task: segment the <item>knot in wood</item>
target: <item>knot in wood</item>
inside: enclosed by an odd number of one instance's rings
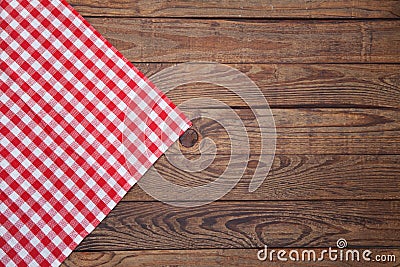
[[[198,133],[193,129],[188,129],[179,139],[180,142],[184,147],[189,148],[194,146],[198,140]]]

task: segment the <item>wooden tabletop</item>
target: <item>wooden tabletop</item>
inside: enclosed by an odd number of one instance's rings
[[[270,172],[261,187],[251,194],[247,190],[260,155],[259,126],[255,123],[253,111],[236,95],[225,88],[209,84],[188,84],[169,92],[168,96],[177,104],[196,97],[207,96],[224,102],[237,112],[247,129],[250,139],[250,159],[243,177],[233,190],[218,201],[200,207],[188,208],[173,207],[151,198],[136,184],[104,220],[78,247],[65,262],[65,266],[282,266],[282,262],[262,262],[257,259],[257,251],[266,245],[270,248],[298,249],[336,247],[336,240],[345,238],[349,248],[370,249],[374,254],[397,255],[396,263],[389,263],[384,266],[400,265],[400,0],[321,1],[317,0],[245,0],[190,1],[178,0],[69,0],[71,4],[107,39],[143,72],[149,76],[177,63],[192,61],[210,61],[228,64],[249,76],[259,87],[272,109],[277,131],[276,155]],[[175,167],[163,156],[154,164],[161,174],[174,183],[195,186],[210,182],[223,172],[230,157],[229,137],[218,122],[203,118],[194,120],[193,132],[182,139],[181,149],[189,157],[199,156],[198,142],[207,136],[217,144],[218,152],[215,160],[204,172],[188,173]],[[342,262],[341,265],[363,266],[363,262]],[[320,266],[337,266],[339,262],[325,261]],[[308,261],[296,265],[310,266]]]

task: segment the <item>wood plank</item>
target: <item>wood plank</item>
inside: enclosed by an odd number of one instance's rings
[[[400,201],[317,201],[307,202],[298,201],[242,202],[215,202],[211,204],[193,208],[177,208],[158,202],[120,202],[91,234],[87,236],[76,250],[93,250],[104,251],[148,249],[190,249],[221,248],[254,248],[261,247],[265,244],[271,247],[324,247],[328,244],[334,244],[340,238],[345,238],[350,246],[375,247],[373,246],[400,247],[400,234],[398,230],[400,226]]]
[[[115,1],[107,0],[103,1],[87,0],[72,0],[68,1],[82,14],[86,16],[141,17],[221,17],[244,18],[396,18],[400,17],[400,2],[397,0],[360,0],[356,2],[344,0],[329,1],[307,0],[309,1],[287,0],[276,0],[262,1],[252,0],[246,1],[236,0],[198,1],[192,0],[188,1],[178,0],[161,1],[159,0],[148,1],[142,0],[135,1],[123,0]]]
[[[246,266],[250,267],[257,266],[278,266],[294,264],[292,261],[284,262],[277,260],[276,253],[274,255],[274,261],[267,260],[261,261],[257,259],[257,254],[260,249],[204,249],[200,250],[156,250],[122,251],[88,252],[73,252],[61,266],[68,267],[81,267],[118,266],[189,266],[196,267],[229,266]],[[380,248],[369,248],[373,253],[370,258],[374,260],[383,259],[384,254],[387,259],[386,266],[399,266],[395,264],[400,260],[400,248],[394,248],[384,249]],[[362,254],[365,249],[358,249],[360,257],[360,261],[353,261],[352,257],[349,253],[346,261],[346,254],[344,254],[342,262],[338,260],[334,261],[329,260],[329,256],[326,254],[323,261],[318,262],[318,266],[327,267],[337,267],[339,261],[341,266],[357,266],[362,267],[371,262],[362,261]],[[310,266],[310,261],[295,261],[296,266]],[[268,251],[274,249],[277,251],[282,250],[286,251],[286,258],[292,249],[284,248],[269,248]],[[314,249],[318,258],[321,254],[323,249]],[[394,255],[396,261],[389,262],[389,255]],[[300,260],[305,249],[298,249]],[[343,249],[344,253],[348,253],[348,249]],[[333,249],[336,244],[331,244]],[[303,258],[308,259],[307,254]]]
[[[89,22],[107,39],[131,61],[138,62],[174,62],[197,61],[214,61],[226,63],[288,63],[292,62],[301,63],[358,63],[363,62],[386,63],[400,63],[400,21],[337,21],[284,20],[278,21],[240,20],[156,19],[106,18],[88,18]]]
[[[231,64],[230,66],[237,69],[247,75],[260,89],[271,107],[362,107],[389,107],[400,108],[400,65],[384,64],[267,64]],[[239,107],[247,106],[242,99],[227,89],[211,84],[197,84],[193,83],[181,86],[169,92],[168,96],[177,104],[198,97],[208,97],[222,101],[230,106]],[[152,76],[164,69],[172,66],[172,64],[152,63],[140,63],[135,65],[148,77]],[[264,104],[255,93],[248,92],[247,96],[255,103]]]
[[[276,157],[270,173],[262,187],[252,194],[248,193],[248,186],[255,169],[259,162],[260,149],[258,125],[254,121],[250,111],[246,109],[236,110],[246,126],[250,138],[251,150],[242,152],[250,155],[250,160],[244,176],[240,182],[224,199],[229,200],[339,199],[399,199],[400,180],[399,171],[400,156],[396,155],[362,155],[366,153],[373,154],[395,154],[399,152],[399,111],[366,109],[273,109],[278,135]],[[230,137],[234,140],[239,133],[234,131],[229,137],[220,125],[215,122],[204,119],[194,121],[194,126],[201,138],[210,137],[216,143],[218,151],[214,161],[205,171],[190,174],[173,166],[164,156],[154,165],[164,178],[174,183],[186,186],[198,186],[215,180],[225,169],[230,159]],[[176,143],[168,152],[170,160],[174,161],[175,155],[180,148],[189,159],[199,157],[198,143],[192,148],[186,148]],[[129,193],[123,200],[153,200],[137,186]],[[233,168],[237,168],[237,173],[241,173],[240,164],[235,164],[235,155],[232,156]],[[231,118],[226,116],[221,120],[229,125]],[[143,178],[151,179],[151,175]],[[210,110],[214,113],[219,110]]]
[[[285,155],[316,154],[400,154],[400,110],[354,109],[273,109],[272,111],[275,122],[277,135],[276,154]],[[187,148],[176,144],[171,147],[171,153],[175,154],[179,149],[185,154],[198,155],[200,145],[208,155],[213,153],[212,146],[200,141],[207,137],[212,139],[216,145],[218,155],[231,155],[231,149],[230,144],[238,144],[244,134],[242,130],[235,128],[237,121],[235,114],[238,114],[246,129],[250,144],[250,151],[240,145],[237,149],[240,153],[255,154],[260,154],[260,128],[251,109],[234,109],[228,115],[224,111],[224,116],[216,121],[208,118],[213,118],[221,111],[217,109],[200,109],[201,118],[193,120],[193,127],[199,135],[199,140],[193,147]],[[266,139],[273,138],[272,128],[265,128],[266,133]],[[266,116],[260,115],[260,111],[255,110],[260,121],[270,119]],[[221,125],[225,125],[227,129],[231,129],[229,135]],[[191,112],[198,113],[195,108]]]
[[[276,155],[271,170],[260,188],[254,192],[249,193],[249,185],[260,157],[253,154],[246,170],[239,183],[221,200],[300,200],[345,199],[349,200],[386,199],[395,199],[400,200],[400,156],[396,155],[382,156],[350,155]],[[155,167],[159,174],[168,181],[183,186],[191,187],[204,185],[218,178],[226,168],[230,157],[217,155],[215,160],[206,170],[202,171],[189,173],[174,166],[163,156],[156,162]],[[121,201],[153,201],[154,199],[136,185],[127,194]],[[152,179],[151,174],[147,172],[142,179]],[[237,173],[241,173],[239,166],[233,164],[233,168],[238,168]],[[203,200],[207,200],[206,194]]]

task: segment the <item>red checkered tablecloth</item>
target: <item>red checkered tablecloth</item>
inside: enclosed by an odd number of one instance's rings
[[[1,108],[0,251],[0,265],[13,266],[58,266],[84,238],[95,228],[132,186],[167,148],[189,127],[190,123],[171,101],[156,88],[69,5],[63,1],[21,1],[1,0]],[[125,151],[129,151],[127,159]]]

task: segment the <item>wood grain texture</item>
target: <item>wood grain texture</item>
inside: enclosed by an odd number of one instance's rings
[[[297,266],[310,266],[310,262],[305,261],[289,262],[278,261],[275,252],[274,257],[274,261],[261,261],[257,259],[257,255],[258,249],[204,249],[200,250],[152,250],[130,251],[85,252],[73,252],[69,258],[61,265],[65,267],[85,267],[116,266],[120,267],[125,266],[182,266],[201,267],[224,266],[232,266],[232,265],[249,267],[258,266],[283,266],[293,264]],[[396,248],[384,249],[376,249],[370,249],[373,253],[373,260],[378,254],[381,259],[383,255],[394,255],[397,262],[388,262],[383,266],[399,266],[398,261],[400,258],[400,249]],[[340,262],[340,266],[351,266],[362,267],[371,263],[360,260],[360,262],[350,260]],[[325,267],[337,267],[340,261],[329,261],[328,255],[323,262],[318,262],[318,266]],[[273,249],[277,250],[285,250],[288,255],[292,249],[278,248],[270,248],[269,252]],[[316,255],[321,255],[322,249],[315,249]],[[304,250],[299,248],[300,258]],[[363,249],[360,249],[360,258],[362,258]],[[333,248],[336,244],[331,244]],[[348,259],[352,259],[350,255]]]
[[[237,69],[247,75],[260,89],[271,107],[369,107],[400,108],[400,65],[385,64],[285,64],[231,64],[230,66]],[[177,104],[197,97],[207,97],[220,100],[232,107],[247,107],[242,99],[227,89],[210,84],[186,84],[168,92],[168,96]],[[150,77],[174,64],[141,63],[135,64],[146,76]],[[247,96],[256,103],[263,104],[256,94],[248,92]]]
[[[276,155],[271,170],[260,188],[250,194],[248,188],[259,160],[259,155],[252,155],[245,172],[239,183],[226,195],[221,200],[300,200],[345,199],[350,200],[361,199],[365,200],[372,199],[395,199],[400,200],[400,168],[400,157],[396,155],[382,156],[350,155]],[[163,155],[155,165],[156,170],[167,180],[175,184],[189,187],[200,186],[216,179],[224,172],[230,157],[217,155],[213,163],[206,170],[193,173],[189,173],[172,165]],[[121,201],[153,201],[154,199],[145,192],[137,185],[132,188]],[[142,179],[152,179],[151,174],[147,172]],[[232,168],[238,168],[237,173],[240,173],[240,167],[234,164]],[[208,200],[206,195],[203,200]]]
[[[272,111],[277,133],[276,154],[292,155],[307,154],[400,154],[400,110],[354,109],[273,109]],[[205,154],[212,153],[212,146],[200,140],[208,137],[212,139],[216,145],[218,155],[230,155],[232,150],[229,144],[237,145],[242,138],[243,134],[247,134],[250,143],[250,154],[260,154],[260,129],[255,119],[254,111],[260,121],[267,120],[267,116],[260,115],[258,110],[242,109],[235,109],[217,120],[210,119],[221,111],[217,109],[202,109],[198,111],[193,108],[193,113],[198,113],[203,117],[192,121],[193,127],[199,135],[199,143],[193,147],[187,148],[176,144],[171,147],[171,153],[173,154],[180,149],[184,154],[198,154],[198,146],[202,147]],[[246,128],[247,133],[235,128],[236,120],[237,113]],[[273,128],[265,128],[266,134],[265,139],[273,138]],[[237,151],[241,153],[249,153],[245,147],[239,146]],[[267,153],[273,153],[272,148],[267,147]],[[231,130],[227,133],[224,127]]]
[[[400,234],[398,230],[400,226],[400,201],[324,201],[315,202],[287,201],[215,202],[206,206],[187,208],[177,208],[158,202],[120,202],[91,234],[87,236],[76,250],[93,250],[104,251],[148,249],[190,249],[221,248],[253,248],[260,247],[266,244],[272,247],[326,247],[326,244],[334,244],[338,238],[345,238],[351,246],[374,247],[400,247]]]
[[[88,18],[89,22],[107,39],[131,61],[138,62],[174,62],[197,61],[214,61],[224,63],[358,63],[366,62],[383,63],[400,63],[400,21],[343,21],[339,20],[331,21],[290,20],[270,21],[248,20],[152,19],[108,18]]]
[[[250,137],[251,151],[239,150],[251,156],[242,179],[222,200],[197,208],[176,208],[156,201],[135,185],[119,204],[65,262],[65,266],[282,266],[280,262],[259,262],[256,257],[257,249],[266,244],[271,247],[323,248],[335,245],[338,238],[346,238],[350,247],[370,248],[376,254],[395,254],[400,259],[400,86],[400,0],[318,1],[276,0],[262,1],[218,0],[214,1],[112,0],[70,0],[71,4],[102,34],[146,75],[150,76],[175,63],[191,61],[212,61],[229,64],[249,76],[259,87],[272,109],[277,129],[277,151],[271,170],[262,186],[252,194],[248,192],[249,184],[260,157],[259,127],[252,112],[240,98],[228,90],[214,85],[196,83],[183,85],[167,94],[177,104],[199,97],[207,97],[223,101],[240,116]],[[176,143],[154,166],[167,180],[180,185],[196,186],[211,182],[223,172],[230,158],[229,137],[219,123],[203,117],[214,115],[222,109],[204,107],[201,113],[203,118],[195,120],[193,128],[198,134],[198,143],[186,142],[187,148]],[[179,148],[188,159],[198,158],[200,142],[206,137],[213,139],[219,149],[214,162],[202,172],[190,173],[172,166]],[[264,102],[254,94],[248,94],[256,104],[255,112],[265,109]],[[353,263],[340,262],[340,266],[364,266],[365,262]],[[234,116],[224,116],[223,122],[233,126]],[[337,266],[338,262],[324,261],[320,266]],[[230,136],[236,142],[240,133],[234,129]],[[296,262],[296,266],[310,266],[306,263]],[[238,155],[232,155],[233,163]],[[143,179],[153,178],[146,174]]]
[[[104,1],[86,0],[71,0],[70,3],[82,14],[86,16],[140,17],[221,17],[244,18],[396,18],[400,17],[400,2],[397,0],[366,0],[350,1],[344,0],[326,1],[310,0],[306,1],[292,0],[273,0],[265,1],[251,0],[247,1],[235,0],[201,1],[189,0],[191,1],[175,0],[170,1],[156,0],[147,1],[141,0],[136,1],[122,0],[116,1],[108,0]]]

